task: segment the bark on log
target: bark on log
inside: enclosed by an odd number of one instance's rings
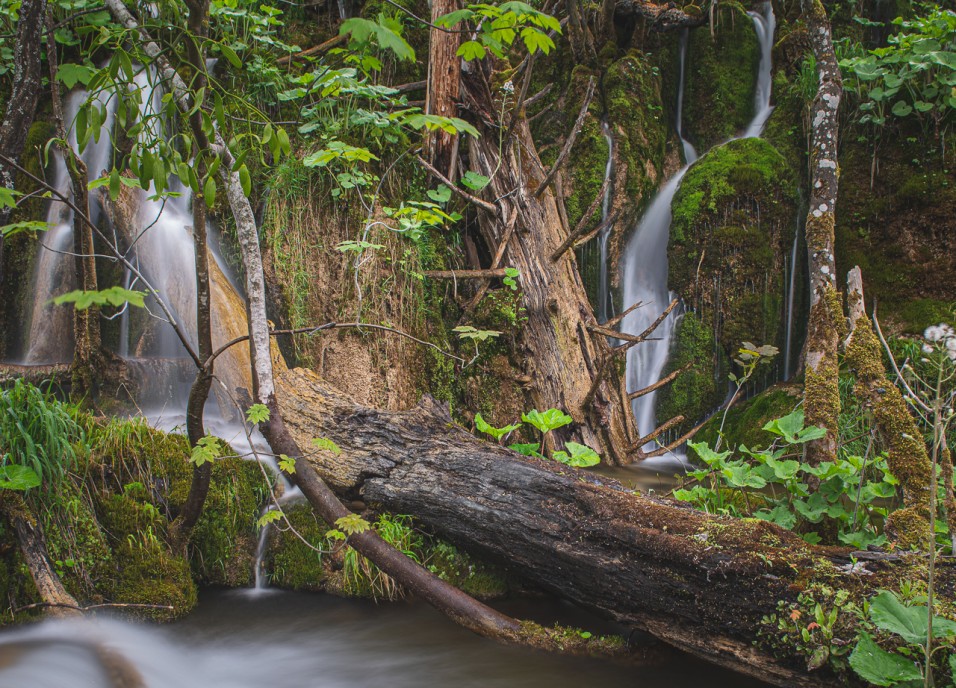
[[[444,409],[429,398],[407,412],[383,412],[356,405],[331,389],[313,372],[295,368],[278,378],[278,395],[287,426],[300,445],[315,437],[327,437],[340,445],[341,455],[321,451],[307,460],[340,496],[396,512],[411,514],[441,536],[555,594],[631,627],[646,630],[664,641],[714,663],[781,685],[816,686],[832,684],[832,677],[808,673],[803,663],[776,659],[754,647],[762,616],[776,611],[778,600],[792,600],[814,580],[872,591],[895,580],[897,562],[866,563],[873,574],[865,577],[842,572],[836,565],[849,564],[848,549],[812,547],[796,535],[767,522],[713,517],[669,501],[635,494],[610,479],[517,454],[499,446],[480,441],[452,423]],[[951,586],[955,567],[948,563],[941,574]]]
[[[547,178],[534,146],[526,118],[520,115],[514,127],[514,144],[498,149],[498,116],[483,65],[477,65],[463,77],[463,101],[476,127],[485,133],[479,138],[469,138],[470,167],[491,179],[482,194],[497,201],[498,212],[479,211],[479,226],[490,253],[505,248],[501,265],[518,269],[523,303],[529,317],[520,337],[524,360],[528,361],[528,375],[536,381],[532,394],[537,408],[562,408],[576,420],[573,438],[596,449],[608,463],[619,464],[630,462],[626,451],[638,435],[629,406],[616,379],[600,380],[596,394],[590,391],[610,350],[604,337],[590,335],[587,328],[597,324],[579,275],[573,251],[553,262],[551,258],[567,239],[570,231],[562,221],[554,193],[548,188],[539,197],[534,194]],[[516,218],[516,225],[511,228],[511,218]]]

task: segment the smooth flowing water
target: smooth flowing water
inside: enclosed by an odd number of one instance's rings
[[[233,593],[211,592],[201,595],[198,610],[182,621],[168,626],[151,626],[100,618],[45,623],[0,633],[0,688],[112,688],[90,648],[100,644],[132,664],[148,688],[416,688],[428,686],[455,688],[680,688],[730,686],[742,688],[761,685],[675,652],[650,666],[550,655],[501,645],[468,633],[422,603],[379,604],[315,595],[284,593],[250,599]],[[551,604],[540,621],[559,620],[604,631],[575,615],[572,607]],[[540,601],[533,606],[539,614],[543,609]]]
[[[612,227],[606,224],[598,235],[599,259],[599,274],[597,314],[599,322],[604,323],[610,317],[612,310],[612,296],[609,284],[608,245]],[[606,183],[613,176],[614,150],[614,140],[608,123],[605,119],[602,123],[602,133],[608,145],[608,155],[604,179]],[[601,223],[605,224],[609,218],[613,196],[612,184],[608,184],[602,200],[602,210]]]
[[[680,139],[686,164],[662,186],[646,211],[625,250],[623,271],[625,307],[642,302],[642,307],[631,313],[622,324],[622,330],[630,334],[640,334],[653,323],[676,295],[668,289],[668,260],[667,256],[671,219],[671,203],[687,170],[697,159],[697,151],[684,137],[682,117],[687,49],[687,32],[681,36],[679,51],[679,76],[675,128]],[[673,337],[682,312],[678,306],[653,332],[653,339],[631,348],[627,358],[627,382],[629,391],[643,389],[661,378],[669,355]],[[771,88],[771,54],[775,20],[770,3],[765,3],[759,12],[750,12],[760,47],[760,56],[755,89],[754,116],[739,138],[760,136],[773,108],[770,104]],[[657,427],[656,391],[634,399],[633,408],[639,431],[644,437]],[[664,457],[656,462],[662,470],[677,469],[684,463],[682,450],[675,450],[670,457]],[[653,450],[657,443],[648,443]]]

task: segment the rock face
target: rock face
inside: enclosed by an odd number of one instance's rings
[[[674,199],[669,255],[671,288],[681,296],[688,311],[678,326],[669,368],[674,369],[694,360],[695,365],[661,395],[659,415],[666,418],[683,412],[692,423],[717,405],[724,396],[728,362],[743,341],[785,347],[789,260],[792,254],[797,212],[796,184],[785,160],[772,145],[760,139],[743,139],[730,142],[711,151],[688,171]]]

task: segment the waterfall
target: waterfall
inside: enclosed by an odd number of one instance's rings
[[[599,322],[603,323],[607,321],[613,307],[612,297],[609,284],[608,257],[608,244],[612,226],[608,225],[603,227],[598,237],[599,257],[599,282],[598,287],[597,314]],[[602,133],[608,145],[608,156],[604,178],[605,182],[610,179],[613,173],[614,149],[614,140],[608,123],[605,119],[602,123]],[[602,202],[602,212],[601,221],[602,225],[606,223],[609,217],[613,195],[612,185],[608,184]]]
[[[783,380],[789,380],[791,373],[791,355],[793,335],[794,308],[796,285],[796,274],[800,228],[800,218],[798,217],[794,235],[789,265],[788,286],[786,306],[785,336]]]
[[[675,115],[675,128],[681,143],[685,164],[660,190],[641,219],[624,253],[624,306],[642,303],[641,307],[632,312],[622,323],[622,331],[632,334],[639,334],[652,324],[676,295],[668,289],[668,247],[671,219],[671,203],[687,170],[697,159],[696,149],[684,138],[682,117],[688,36],[686,30],[681,36],[679,48],[679,77]],[[628,391],[634,391],[645,388],[660,379],[665,367],[681,312],[678,307],[655,330],[651,339],[628,350],[626,369]],[[759,136],[772,110],[770,103],[771,87],[771,53],[775,21],[771,5],[767,1],[759,12],[750,12],[761,50],[756,85],[754,117],[739,138]],[[657,427],[655,391],[633,400],[633,409],[639,432],[644,437]]]
[[[33,279],[34,296],[23,349],[26,353],[23,362],[29,365],[66,362],[72,359],[73,336],[71,311],[69,307],[51,305],[52,298],[76,289],[73,230],[73,211],[63,202],[54,198],[50,200],[46,219],[49,229],[41,234]],[[91,138],[81,156],[92,178],[111,166],[112,150],[112,130],[117,100],[102,92],[97,98],[98,104],[105,112],[103,127],[98,141]],[[78,147],[75,132],[72,126],[81,107],[89,97],[85,90],[71,92],[64,102],[65,125],[69,127],[68,140],[75,151]],[[65,196],[72,196],[70,179],[62,153],[54,146],[51,186]],[[91,195],[89,212],[94,223],[99,219],[99,205]]]

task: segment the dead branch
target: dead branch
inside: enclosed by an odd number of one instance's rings
[[[609,319],[606,322],[602,324],[604,328],[610,329],[615,327],[621,323],[625,317],[637,309],[645,305],[644,303],[639,301],[628,308],[620,314]]]
[[[346,42],[348,37],[348,34],[340,34],[318,45],[291,55],[281,57],[276,60],[276,65],[285,65],[296,59],[303,59],[307,57],[323,53]]]
[[[663,378],[652,384],[639,390],[629,393],[627,398],[630,401],[655,391],[668,384],[693,366],[694,362],[692,361],[675,370]]]
[[[502,278],[507,276],[506,269],[500,268],[496,269],[453,270],[444,270],[424,271],[420,273],[426,277],[438,279],[468,280],[479,279]]]
[[[597,209],[604,197],[610,185],[611,178],[609,175],[604,181],[599,191],[580,219],[578,224],[561,245],[554,252],[551,257],[551,260],[556,262],[580,237],[586,233],[587,223],[590,218]],[[599,230],[608,223],[607,219],[598,225],[597,229],[587,233],[590,234]]]

